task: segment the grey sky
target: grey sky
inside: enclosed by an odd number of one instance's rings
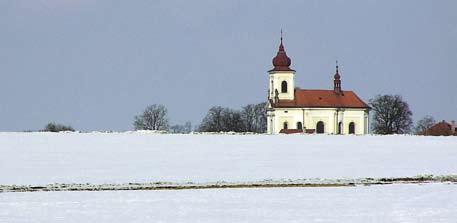
[[[169,1],[135,0],[129,1],[101,0],[1,0],[0,6],[0,131],[16,131],[43,128],[46,123],[52,121],[69,124],[80,130],[132,130],[133,116],[139,113],[149,104],[160,103],[167,106],[172,123],[181,123],[190,120],[194,124],[198,124],[211,106],[218,105],[237,108],[247,104],[264,101],[267,97],[268,79],[267,70],[272,69],[271,60],[277,52],[280,28],[284,29],[284,42],[287,53],[292,60],[292,68],[297,70],[296,85],[302,88],[328,89],[332,87],[335,60],[339,59],[343,90],[353,90],[365,101],[379,94],[401,94],[410,105],[416,120],[425,115],[432,115],[438,120],[457,119],[457,99],[456,94],[457,72],[457,1],[361,1]]]

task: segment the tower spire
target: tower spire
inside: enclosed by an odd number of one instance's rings
[[[279,51],[284,51],[283,40],[283,32],[281,28],[280,33],[280,42]]]
[[[280,34],[280,39],[282,45],[283,37],[283,31],[281,27]]]
[[[283,44],[283,32],[281,28],[280,35],[280,43],[278,51],[276,57],[274,57],[272,61],[274,68],[271,70],[269,71],[295,71],[291,69],[290,70],[291,60],[287,55]]]

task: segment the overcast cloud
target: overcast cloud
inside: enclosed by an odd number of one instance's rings
[[[101,0],[1,0],[0,5],[0,131],[17,131],[43,128],[46,123],[53,121],[71,125],[80,130],[132,130],[133,116],[139,113],[149,104],[158,103],[168,106],[171,123],[182,123],[188,120],[197,125],[211,106],[218,105],[235,108],[251,103],[266,101],[268,84],[267,70],[272,69],[271,60],[277,52],[280,29],[284,29],[284,45],[296,72],[296,85],[302,88],[319,89],[332,89],[335,59],[339,61],[343,90],[353,90],[365,101],[379,94],[401,94],[410,105],[416,120],[425,115],[432,115],[438,120],[457,119],[457,99],[456,94],[457,72],[457,1],[316,1],[162,1],[140,0],[125,1]]]

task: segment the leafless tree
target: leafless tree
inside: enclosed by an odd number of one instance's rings
[[[199,131],[204,132],[217,132],[222,131],[223,127],[223,119],[222,119],[224,107],[217,106],[209,109],[208,113],[207,113],[199,127]]]
[[[245,131],[248,132],[255,132],[256,130],[257,125],[256,112],[256,107],[254,104],[250,104],[242,108],[241,112],[243,121],[244,121]]]
[[[170,128],[170,132],[173,133],[179,133],[186,134],[191,132],[192,130],[192,125],[190,121],[188,121],[183,125],[179,124],[171,126]]]
[[[204,118],[198,130],[204,132],[226,132],[230,131],[239,132],[253,132],[262,133],[266,131],[266,110],[265,103],[261,103],[259,104],[250,104],[244,107],[240,110],[233,109],[220,107],[221,106],[212,107]]]
[[[50,132],[54,132],[69,131],[73,132],[76,130],[69,125],[67,126],[65,125],[52,122],[46,125],[44,130],[41,131]]]
[[[142,114],[134,117],[135,120],[134,123],[135,130],[168,130],[168,124],[169,122],[167,114],[168,113],[166,107],[162,105],[161,105],[154,104],[147,107]]]
[[[246,133],[247,132],[251,132],[262,133],[266,132],[266,103],[260,103],[258,104],[250,104],[242,108],[241,112],[244,123]]]
[[[231,131],[236,132],[245,132],[245,128],[241,112],[238,110],[231,109],[227,108],[225,108],[222,114],[223,126],[223,127],[222,131],[227,132]]]
[[[415,133],[418,134],[424,132],[429,128],[436,124],[436,123],[435,119],[431,116],[428,115],[422,118],[422,119],[418,121],[415,127]]]
[[[372,108],[374,112],[373,118],[372,129],[374,133],[381,134],[401,134],[410,133],[413,124],[412,119],[412,113],[409,108],[408,104],[404,101],[400,95],[377,95],[374,99],[370,99],[369,103]]]
[[[225,108],[218,106],[215,107],[212,107],[204,118],[199,128],[199,131],[204,132],[227,132],[231,131],[238,132],[242,132],[245,130],[244,123],[242,119],[241,111],[234,110],[229,108]]]
[[[254,132],[261,133],[265,133],[267,129],[267,115],[266,106],[266,102],[264,102],[255,105],[256,123],[256,131]]]

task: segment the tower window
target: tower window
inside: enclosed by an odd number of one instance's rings
[[[283,124],[283,129],[287,129],[286,130],[288,129],[288,124],[289,123],[285,122]]]
[[[281,86],[281,93],[287,93],[287,82],[286,81],[282,81]]]

